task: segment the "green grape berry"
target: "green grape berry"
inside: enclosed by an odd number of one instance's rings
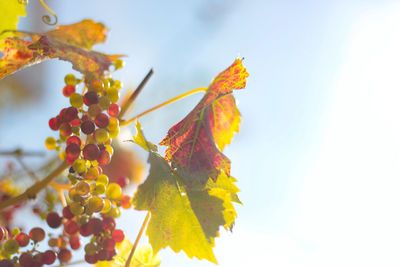
[[[109,138],[109,134],[107,130],[103,128],[99,129],[97,129],[94,134],[95,138],[95,139],[97,142],[98,143],[103,143],[107,142],[107,141]]]
[[[87,207],[88,211],[93,212],[99,212],[103,210],[104,206],[104,200],[100,197],[95,196],[95,197],[90,198],[88,202]]]
[[[84,102],[83,101],[83,96],[81,94],[75,93],[70,96],[70,103],[73,107],[77,108],[82,107]]]
[[[93,243],[87,243],[89,244],[85,245],[84,249],[87,255],[95,255],[97,252],[97,248],[95,244]]]
[[[71,174],[68,174],[68,178],[71,184],[74,185],[77,183],[77,177],[76,179],[75,175]]]
[[[74,161],[73,165],[73,169],[78,173],[85,173],[86,171],[86,161],[82,159],[78,159]]]
[[[75,215],[76,216],[83,214],[84,210],[84,207],[78,202],[74,202],[70,203],[70,209],[71,213]]]
[[[99,100],[98,106],[99,105],[103,110],[107,110],[109,107],[111,103],[111,100],[106,96],[101,96]]]
[[[13,239],[9,239],[4,243],[4,247],[3,248],[7,254],[11,255],[17,252],[18,252],[19,247],[19,243],[15,240]]]

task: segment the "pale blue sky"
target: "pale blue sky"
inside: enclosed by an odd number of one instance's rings
[[[397,104],[399,80],[398,30],[400,26],[400,7],[397,1],[190,1],[83,1],[48,1],[58,15],[60,24],[66,24],[89,18],[103,22],[111,31],[106,44],[97,46],[102,52],[127,54],[127,67],[117,74],[125,84],[134,87],[152,66],[155,74],[140,97],[137,106],[137,113],[189,89],[207,85],[216,74],[230,65],[237,56],[245,57],[244,63],[250,73],[247,89],[235,92],[242,115],[241,131],[225,151],[232,161],[232,175],[239,179],[240,197],[245,206],[238,207],[239,216],[233,234],[225,235],[217,242],[217,258],[222,266],[360,266],[398,266],[399,237],[397,209],[399,184],[398,167],[400,153]],[[0,146],[6,148],[23,147],[29,149],[43,149],[43,138],[52,133],[46,125],[50,114],[55,114],[67,103],[61,92],[64,75],[70,72],[70,64],[53,60],[43,65],[51,74],[46,76],[46,96],[40,104],[1,119]],[[200,96],[194,96],[144,117],[141,121],[147,137],[154,142],[161,140],[170,126],[177,122],[195,105]],[[183,254],[176,255],[167,250],[160,253],[164,266],[214,266],[204,261],[191,261]],[[131,217],[123,217],[123,225],[132,241],[141,223],[134,212],[130,212]],[[21,26],[30,27],[26,21]]]

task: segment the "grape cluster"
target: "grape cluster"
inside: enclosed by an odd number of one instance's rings
[[[57,258],[61,264],[68,263],[72,257],[71,250],[77,250],[84,247],[86,262],[93,264],[99,261],[110,261],[116,254],[116,244],[124,240],[124,232],[116,227],[115,218],[120,217],[120,208],[127,209],[131,207],[131,198],[123,193],[123,188],[127,186],[129,180],[125,177],[115,177],[111,180],[102,170],[102,166],[108,165],[114,152],[110,141],[119,135],[119,123],[118,116],[121,109],[117,103],[119,96],[119,91],[122,86],[120,81],[104,77],[100,79],[89,77],[78,79],[73,74],[67,74],[65,78],[64,96],[69,98],[70,106],[61,110],[59,114],[49,120],[49,125],[52,130],[59,132],[59,138],[49,137],[45,140],[46,147],[51,150],[55,149],[60,152],[60,158],[70,165],[68,177],[71,186],[68,192],[68,203],[63,209],[61,214],[54,211],[49,212],[46,217],[47,225],[51,228],[62,228],[62,233],[57,236],[49,234],[48,244],[51,249],[44,252],[39,252],[36,245],[45,239],[45,231],[37,227],[32,229],[29,234],[21,233],[9,236],[7,231],[0,227],[0,249],[5,259],[0,261],[0,267],[7,266],[8,263],[24,266],[42,266],[46,264],[53,264]],[[32,249],[20,253],[20,248],[27,246],[31,241]],[[82,246],[83,237],[87,237],[88,243]],[[120,68],[120,61],[115,61],[115,67]]]
[[[65,259],[61,252],[58,253],[50,249],[40,253],[36,248],[38,247],[38,243],[45,239],[45,231],[39,227],[34,227],[27,233],[21,232],[19,228],[14,228],[10,233],[4,227],[0,227],[1,254],[6,259],[0,260],[0,266],[3,267],[13,266],[30,267],[39,267],[45,265],[51,265],[56,261],[57,256],[61,263]],[[31,244],[31,249],[24,252],[19,253],[19,249],[26,248]],[[17,256],[11,258],[12,254]]]

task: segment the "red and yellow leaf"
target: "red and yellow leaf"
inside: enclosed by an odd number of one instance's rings
[[[43,34],[25,34],[17,33],[15,37],[10,37],[0,40],[0,48],[4,55],[0,60],[0,79],[25,67],[36,64],[48,59],[57,58],[71,62],[74,69],[84,74],[92,73],[90,74],[101,76],[119,56],[117,55],[108,55],[94,51],[89,50],[95,44],[105,41],[107,30],[104,25],[100,23],[96,23],[91,20],[85,20],[71,25],[60,26],[56,29]],[[23,38],[30,38],[29,41]]]
[[[165,137],[160,144],[168,146],[165,157],[182,175],[189,183],[198,183],[205,184],[210,177],[215,181],[221,171],[225,172],[229,177],[230,173],[230,160],[221,152],[226,145],[230,143],[234,133],[239,131],[240,114],[236,106],[235,100],[232,94],[233,90],[241,89],[245,87],[248,74],[242,63],[242,59],[236,59],[234,63],[228,68],[222,72],[212,81],[205,94],[198,104],[185,118],[170,129]]]

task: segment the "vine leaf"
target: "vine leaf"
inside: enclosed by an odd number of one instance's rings
[[[3,38],[10,35],[10,33],[9,32],[5,32],[3,31],[12,31],[17,29],[17,27],[18,21],[20,16],[26,16],[26,13],[25,6],[22,2],[17,0],[13,1],[7,0],[0,0],[0,8],[2,15],[1,13],[0,20],[0,31],[1,35],[0,37]]]
[[[237,108],[235,100],[232,94],[233,90],[245,88],[248,73],[242,64],[242,59],[236,59],[232,65],[218,75],[212,82],[208,88],[204,96],[193,110],[181,121],[172,127],[168,132],[166,136],[159,144],[168,146],[165,157],[167,161],[170,161],[173,167],[178,169],[187,184],[195,185],[205,185],[210,177],[216,181],[221,171],[225,172],[229,177],[231,161],[221,152],[226,145],[230,143],[234,133],[239,131],[240,114]]]
[[[41,34],[15,32],[14,36],[0,40],[0,51],[5,54],[0,60],[0,79],[23,68],[36,64],[48,59],[57,58],[71,62],[74,69],[84,74],[101,76],[120,55],[108,55],[90,50],[93,45],[105,41],[107,30],[104,25],[100,23],[96,23],[91,20],[84,20],[74,24],[62,26],[58,26],[57,29]]]
[[[237,215],[236,211],[233,205],[233,201],[238,204],[242,204],[237,195],[239,190],[234,183],[236,181],[233,177],[229,177],[223,172],[221,172],[216,182],[215,182],[210,179],[207,184],[206,188],[208,189],[210,195],[217,197],[223,200],[223,205],[224,209],[223,214],[225,222],[224,228],[228,230],[228,229],[232,231]]]
[[[137,127],[138,133],[133,140],[149,152],[149,160],[150,168],[149,175],[145,182],[139,186],[133,198],[133,203],[136,209],[150,211],[151,216],[146,233],[156,254],[161,249],[169,246],[174,252],[184,251],[190,259],[195,257],[217,263],[213,252],[214,238],[218,236],[220,226],[231,227],[236,216],[231,200],[231,194],[236,194],[238,191],[236,187],[231,185],[231,180],[225,175],[218,184],[210,180],[210,186],[202,190],[192,190],[183,183],[181,178],[161,155],[157,153],[153,145],[145,140],[138,122]]]

